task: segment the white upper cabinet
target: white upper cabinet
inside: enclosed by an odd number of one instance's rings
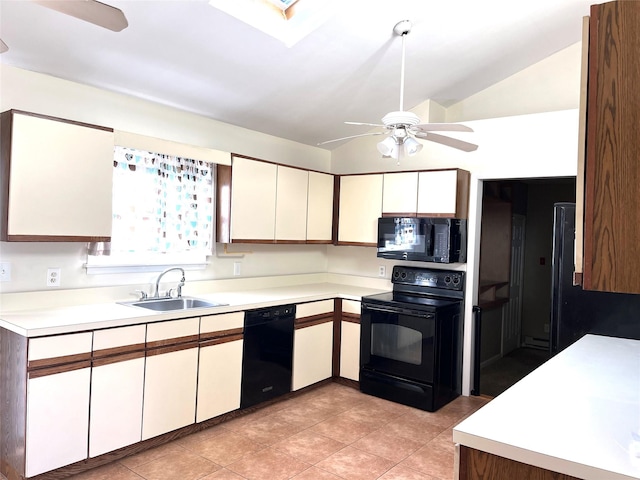
[[[468,203],[470,175],[468,171],[457,169],[450,170],[419,171],[418,182],[418,203],[417,212],[419,216],[458,218],[466,219],[468,215]]]
[[[112,182],[114,135],[112,129],[84,124],[12,110],[3,113],[0,122],[2,126],[2,145],[1,161],[3,174],[1,195],[3,216],[6,221],[2,226],[0,238],[5,241],[74,241],[109,240],[111,235],[112,207]]]
[[[277,166],[274,164],[252,160],[241,157],[234,157],[232,168],[231,203],[231,240],[236,241],[245,239],[258,240],[273,240],[275,236]]]
[[[377,220],[382,214],[382,206],[383,174],[371,174],[369,175],[349,175],[340,177],[339,219],[338,234],[338,243],[347,244],[369,245],[373,246],[377,244]]]
[[[276,205],[275,228],[275,240],[290,240],[305,241],[307,228],[307,203],[309,171],[282,166],[277,167]]]
[[[333,199],[334,177],[333,175],[316,172],[309,172],[308,185],[307,226],[306,239],[309,241],[330,242],[332,238],[333,212]]]
[[[382,213],[395,216],[415,216],[417,211],[418,179],[418,172],[403,172],[401,173],[386,173],[383,177],[383,196]]]
[[[217,182],[218,222],[217,241],[224,243],[248,241],[254,243],[294,243],[317,242],[330,243],[332,238],[333,202],[333,175],[325,174],[234,155],[231,168],[227,167],[219,168]]]

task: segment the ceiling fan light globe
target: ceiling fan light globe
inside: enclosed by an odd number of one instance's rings
[[[404,140],[404,150],[407,155],[411,156],[416,155],[424,146],[413,138],[409,137]]]
[[[384,156],[393,156],[394,150],[397,150],[396,141],[391,137],[387,137],[382,141],[377,144],[377,148],[380,153]]]

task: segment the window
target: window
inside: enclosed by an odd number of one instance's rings
[[[204,161],[148,152],[117,146],[114,151],[112,240],[109,248],[102,251],[94,245],[90,249],[88,265],[161,265],[197,263],[204,264],[207,256],[212,254],[214,206],[213,182],[215,165]]]

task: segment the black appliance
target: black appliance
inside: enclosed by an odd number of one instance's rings
[[[554,208],[554,222],[552,268],[552,300],[550,330],[550,353],[554,355],[589,333],[640,340],[640,295],[583,290],[581,286],[573,286],[575,235],[575,203],[555,203]]]
[[[294,324],[295,320],[295,305],[282,306],[250,310],[245,313],[241,394],[241,408],[245,408],[279,396],[291,391]]]
[[[467,226],[466,220],[446,218],[392,217],[383,217],[378,220],[377,256],[388,259],[418,261],[442,263],[466,262]]]
[[[435,411],[459,395],[461,391],[462,337],[462,325],[464,286],[464,272],[398,266],[394,266],[392,275],[393,291],[363,297],[361,311],[360,388],[362,392],[428,411]]]

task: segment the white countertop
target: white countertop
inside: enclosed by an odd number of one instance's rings
[[[522,380],[455,427],[453,433],[453,441],[462,445],[524,463],[587,480],[640,479],[640,341],[592,335],[587,335],[551,359]]]
[[[26,337],[33,337],[145,323],[171,319],[224,313],[291,303],[298,303],[335,298],[358,300],[363,296],[378,293],[384,290],[332,283],[316,283],[299,285],[231,292],[192,295],[198,298],[229,304],[227,306],[193,309],[185,311],[157,312],[142,308],[118,304],[114,302],[65,306],[53,308],[27,309],[1,313],[0,326]]]

